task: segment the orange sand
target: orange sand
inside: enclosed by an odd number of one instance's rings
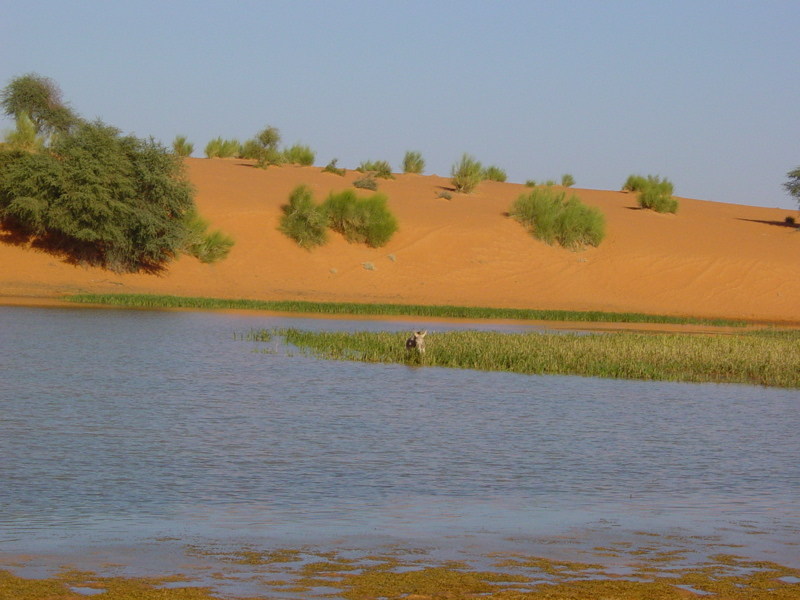
[[[401,227],[387,246],[377,249],[349,243],[333,232],[327,245],[308,252],[276,230],[281,209],[291,190],[301,182],[310,186],[319,202],[332,190],[348,188],[360,174],[351,171],[343,178],[312,167],[272,167],[263,171],[244,161],[187,159],[190,177],[197,189],[197,203],[202,215],[237,240],[228,259],[209,266],[184,256],[161,275],[121,275],[95,268],[73,266],[40,251],[0,244],[0,302],[10,303],[14,297],[30,304],[76,292],[146,293],[233,298],[436,304],[554,309],[617,311],[800,322],[800,231],[783,224],[788,211],[680,198],[678,215],[664,215],[637,209],[634,195],[619,192],[573,189],[586,204],[600,207],[607,217],[607,235],[600,247],[574,252],[538,242],[506,214],[513,200],[528,189],[519,184],[482,182],[474,195],[453,194],[451,201],[436,196],[451,185],[448,177],[400,175],[394,180],[379,180],[380,190],[385,193]]]

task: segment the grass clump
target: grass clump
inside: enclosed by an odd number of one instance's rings
[[[224,139],[220,136],[209,141],[206,146],[204,151],[207,158],[232,158],[239,157],[241,153],[242,147],[238,140],[234,139]]]
[[[173,141],[172,144],[173,153],[177,156],[184,157],[190,157],[194,150],[194,144],[188,141],[186,136],[182,135],[177,135]]]
[[[316,156],[315,152],[309,146],[301,144],[295,144],[292,146],[284,149],[283,154],[283,158],[285,163],[305,166],[313,166]]]
[[[388,209],[386,195],[377,194],[364,198],[358,198],[353,190],[348,189],[338,193],[331,193],[323,204],[324,210],[328,216],[330,228],[341,234],[351,243],[363,243],[375,248],[383,246],[389,241],[398,228],[397,220]]]
[[[567,200],[565,192],[559,192],[549,188],[537,188],[526,194],[522,194],[514,203],[509,212],[510,216],[527,228],[534,237],[551,245],[557,242],[565,248],[575,249],[585,245],[598,246],[605,236],[605,217],[599,209],[584,205],[575,194]]]
[[[662,213],[676,213],[679,205],[678,200],[672,196],[673,192],[673,184],[665,178],[661,179],[659,176],[651,175],[644,177],[640,175],[630,175],[623,186],[622,191],[637,193],[637,202],[640,208],[653,210]]]
[[[575,185],[575,178],[570,174],[563,174],[561,180],[561,185],[564,187],[571,187]]]
[[[406,151],[403,161],[403,172],[406,174],[421,174],[424,172],[425,162],[420,152],[416,151]]]
[[[360,189],[364,189],[372,191],[376,191],[378,188],[378,182],[372,174],[368,174],[363,177],[358,179],[353,182],[353,186]]]
[[[640,175],[632,174],[627,179],[622,188],[622,191],[630,192],[634,193],[643,190],[647,186],[648,180],[646,177]]]
[[[451,179],[456,192],[465,193],[472,193],[483,178],[483,169],[481,163],[469,154],[464,153],[461,159],[451,167]]]
[[[346,173],[346,169],[342,168],[337,168],[336,166],[338,159],[334,157],[323,170],[323,172],[328,172],[340,176],[344,176]]]
[[[499,167],[492,165],[493,166],[486,167],[483,171],[482,176],[484,180],[494,181],[501,182],[506,182],[507,178],[506,171]]]
[[[317,246],[324,245],[327,241],[328,216],[324,208],[315,204],[311,190],[306,185],[300,185],[292,191],[287,204],[282,206],[283,215],[280,220],[279,230],[286,235],[294,240],[302,247],[309,250]]]
[[[235,243],[234,239],[220,230],[208,231],[209,222],[199,216],[195,208],[184,214],[184,221],[187,232],[184,251],[204,263],[214,263],[226,258]]]
[[[363,161],[356,170],[374,177],[388,179],[394,179],[390,164],[386,161]]]

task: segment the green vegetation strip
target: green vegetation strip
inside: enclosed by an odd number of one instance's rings
[[[748,322],[736,320],[665,316],[636,313],[619,313],[594,311],[584,312],[570,311],[429,305],[336,303],[297,301],[263,301],[243,299],[226,299],[137,294],[78,294],[67,296],[67,300],[78,303],[87,303],[142,308],[236,309],[282,312],[346,315],[395,316],[409,316],[441,318],[531,320],[569,322],[626,323],[652,323],[730,327],[747,326]]]
[[[328,359],[383,363],[396,363],[529,374],[572,375],[623,379],[754,384],[771,387],[800,388],[800,331],[763,330],[727,335],[612,333],[588,334],[551,334],[533,333],[511,334],[468,330],[427,334],[426,341],[427,352],[423,355],[405,351],[406,333],[372,332],[314,332],[291,328],[254,331],[244,338],[251,341],[268,341],[276,335],[312,356]]]

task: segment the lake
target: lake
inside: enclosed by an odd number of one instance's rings
[[[28,574],[45,574],[64,564],[101,570],[110,561],[132,575],[186,571],[203,580],[203,569],[234,547],[342,549],[370,554],[376,548],[412,547],[437,560],[459,559],[481,566],[493,552],[512,552],[615,563],[621,573],[631,553],[591,553],[600,546],[634,549],[658,543],[661,548],[682,548],[698,558],[734,548],[736,554],[800,567],[800,391],[738,385],[688,384],[509,374],[328,361],[305,357],[276,341],[256,344],[235,338],[254,329],[272,326],[346,330],[437,330],[493,326],[416,321],[346,320],[203,312],[0,307],[0,561]],[[229,593],[258,593],[255,583],[227,583]],[[213,549],[193,556],[193,567],[186,567],[187,549]],[[502,324],[507,332],[533,329]]]

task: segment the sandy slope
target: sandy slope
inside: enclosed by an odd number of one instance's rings
[[[238,240],[228,260],[206,266],[187,256],[172,264],[165,275],[119,275],[98,269],[73,266],[39,251],[0,244],[0,297],[52,297],[77,291],[151,293],[237,298],[441,304],[643,312],[664,314],[735,317],[800,322],[800,232],[783,224],[788,211],[682,199],[678,215],[664,215],[636,209],[635,196],[619,192],[574,189],[585,203],[600,207],[607,218],[607,237],[600,247],[574,252],[537,242],[505,214],[513,200],[526,189],[523,185],[483,182],[474,195],[453,194],[452,201],[436,197],[439,191],[450,187],[449,179],[435,176],[398,175],[394,181],[378,181],[402,227],[386,247],[378,249],[349,244],[334,233],[328,245],[310,252],[301,249],[276,230],[281,207],[296,184],[309,184],[320,202],[332,190],[347,188],[359,174],[350,171],[344,178],[310,167],[254,168],[244,161],[193,159],[187,161],[201,214]]]

